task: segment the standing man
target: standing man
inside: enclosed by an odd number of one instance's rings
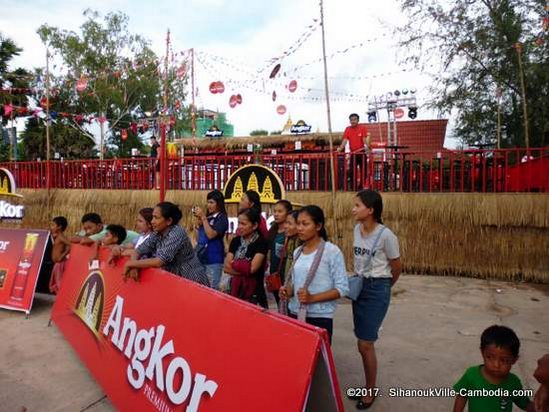
[[[359,125],[359,115],[355,113],[349,114],[350,125],[345,129],[341,143],[337,150],[339,152],[343,152],[348,141],[349,142],[351,157],[351,162],[349,171],[349,175],[351,179],[351,190],[357,190],[362,189],[363,180],[362,178],[358,188],[355,188],[357,174],[356,169],[360,167],[359,177],[366,177],[366,169],[367,165],[366,156],[369,152],[370,134],[365,125]]]
[[[159,177],[160,171],[160,162],[158,156],[158,150],[160,146],[160,145],[157,141],[156,137],[153,135],[150,140],[151,140],[151,147],[150,156],[153,160],[154,158],[155,181],[155,188],[159,190],[160,175]]]

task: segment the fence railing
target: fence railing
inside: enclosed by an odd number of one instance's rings
[[[436,154],[382,149],[377,149],[368,154],[338,154],[334,157],[336,190],[353,191],[368,187],[381,191],[426,192],[549,192],[549,147],[528,150],[520,149],[447,151]],[[330,153],[325,152],[312,153],[248,154],[221,155],[211,154],[195,154],[176,159],[167,160],[166,189],[171,190],[205,190],[222,189],[229,176],[241,166],[253,163],[260,163],[274,170],[280,177],[287,191],[331,191]],[[39,189],[48,187],[62,189],[127,189],[142,190],[153,189],[158,185],[157,166],[154,159],[113,159],[109,160],[87,160],[18,162],[0,163],[0,167],[6,168],[14,174],[18,187]]]

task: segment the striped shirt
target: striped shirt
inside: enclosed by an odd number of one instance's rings
[[[207,276],[205,267],[200,263],[195,253],[190,240],[184,229],[177,224],[168,228],[164,234],[155,232],[148,237],[136,250],[139,255],[147,255],[157,257],[163,262],[162,269],[200,284],[209,286],[209,281]]]

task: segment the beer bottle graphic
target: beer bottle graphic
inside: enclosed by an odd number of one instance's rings
[[[38,233],[27,233],[25,238],[23,251],[18,264],[11,292],[10,298],[17,301],[22,301],[26,289],[34,251],[36,246],[39,235]]]

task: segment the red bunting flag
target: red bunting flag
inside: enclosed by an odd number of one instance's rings
[[[184,62],[177,70],[176,75],[177,73],[177,77],[182,78],[185,76],[186,72],[186,66]]]
[[[4,116],[7,117],[12,113],[13,109],[12,105],[11,104],[8,104],[4,105]]]
[[[279,105],[276,110],[279,115],[284,115],[286,112],[286,107],[283,105]]]
[[[123,141],[127,140],[128,136],[127,131],[126,129],[122,129],[121,132],[121,137],[122,141]]]
[[[87,87],[88,83],[88,81],[86,77],[82,76],[76,83],[76,90],[80,93],[84,91]]]

